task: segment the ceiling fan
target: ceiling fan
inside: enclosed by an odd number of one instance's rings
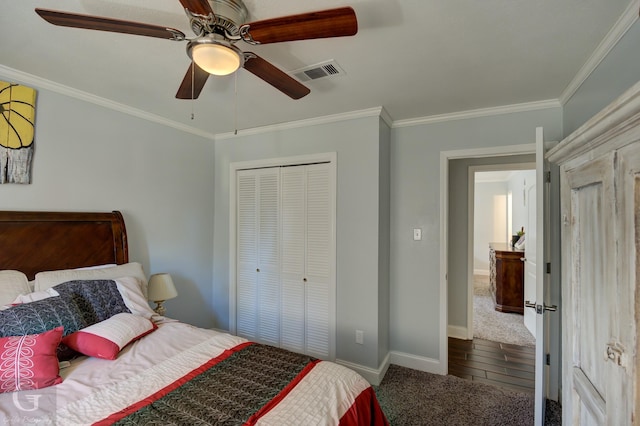
[[[185,34],[177,29],[143,23],[36,8],[36,13],[50,23],[54,25],[155,37],[178,41],[187,41],[186,51],[192,60],[175,97],[179,99],[197,99],[210,74],[219,75],[231,74],[239,68],[245,69],[292,98],[299,99],[311,92],[308,88],[255,53],[241,51],[235,44],[240,41],[255,45],[299,40],[349,36],[357,34],[357,21],[354,10],[350,7],[344,7],[263,20],[247,23],[248,11],[242,0],[179,0],[189,18],[191,28],[197,37],[189,40]]]

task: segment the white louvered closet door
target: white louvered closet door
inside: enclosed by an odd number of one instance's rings
[[[330,165],[326,163],[311,165],[282,168],[281,175],[281,277],[282,284],[281,337],[282,347],[321,358],[330,359],[334,357],[335,323],[335,276],[332,258],[334,240],[332,178]]]
[[[239,171],[237,175],[237,272],[236,295],[237,334],[255,341],[276,345],[280,344],[280,313],[279,240],[280,234],[279,213],[279,169],[264,169]]]
[[[281,250],[282,258],[281,267],[282,299],[281,322],[282,326],[281,341],[282,347],[300,353],[304,353],[306,349],[305,328],[306,317],[305,288],[305,234],[306,225],[305,216],[306,207],[305,198],[305,166],[298,166],[284,169],[281,176],[281,223],[282,229]]]

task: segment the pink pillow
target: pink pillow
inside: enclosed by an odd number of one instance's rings
[[[38,389],[55,385],[61,383],[62,379],[59,375],[59,365],[56,351],[63,335],[63,327],[60,327],[38,334],[0,338],[0,393]]]
[[[130,343],[148,334],[157,329],[156,325],[146,318],[128,313],[119,313],[103,321],[90,326],[71,334],[63,339],[63,343],[76,351],[85,355],[105,359],[114,360],[122,349]]]

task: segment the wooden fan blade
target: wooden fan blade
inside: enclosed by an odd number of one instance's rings
[[[188,9],[192,13],[201,15],[206,16],[213,13],[213,11],[208,1],[206,0],[180,0],[180,2],[184,8]]]
[[[176,99],[197,99],[203,88],[210,74],[192,62],[188,69],[188,70],[184,77],[176,95]]]
[[[358,26],[355,11],[350,7],[333,9],[288,16],[249,23],[249,33],[253,40],[262,44],[301,40],[356,35]]]
[[[310,93],[310,89],[305,86],[264,59],[259,57],[253,53],[248,52],[252,57],[245,59],[244,68],[250,72],[263,80],[293,99],[299,99]]]
[[[37,8],[36,7],[35,12],[48,22],[55,25],[60,26],[113,32],[169,39],[178,40],[184,40],[185,34],[176,29],[160,26],[148,24],[87,15],[77,14]]]

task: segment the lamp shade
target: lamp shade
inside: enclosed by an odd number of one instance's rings
[[[176,297],[178,294],[171,277],[169,273],[158,273],[160,274],[155,274],[150,277],[148,285],[148,299],[152,301],[162,301],[171,299]]]

